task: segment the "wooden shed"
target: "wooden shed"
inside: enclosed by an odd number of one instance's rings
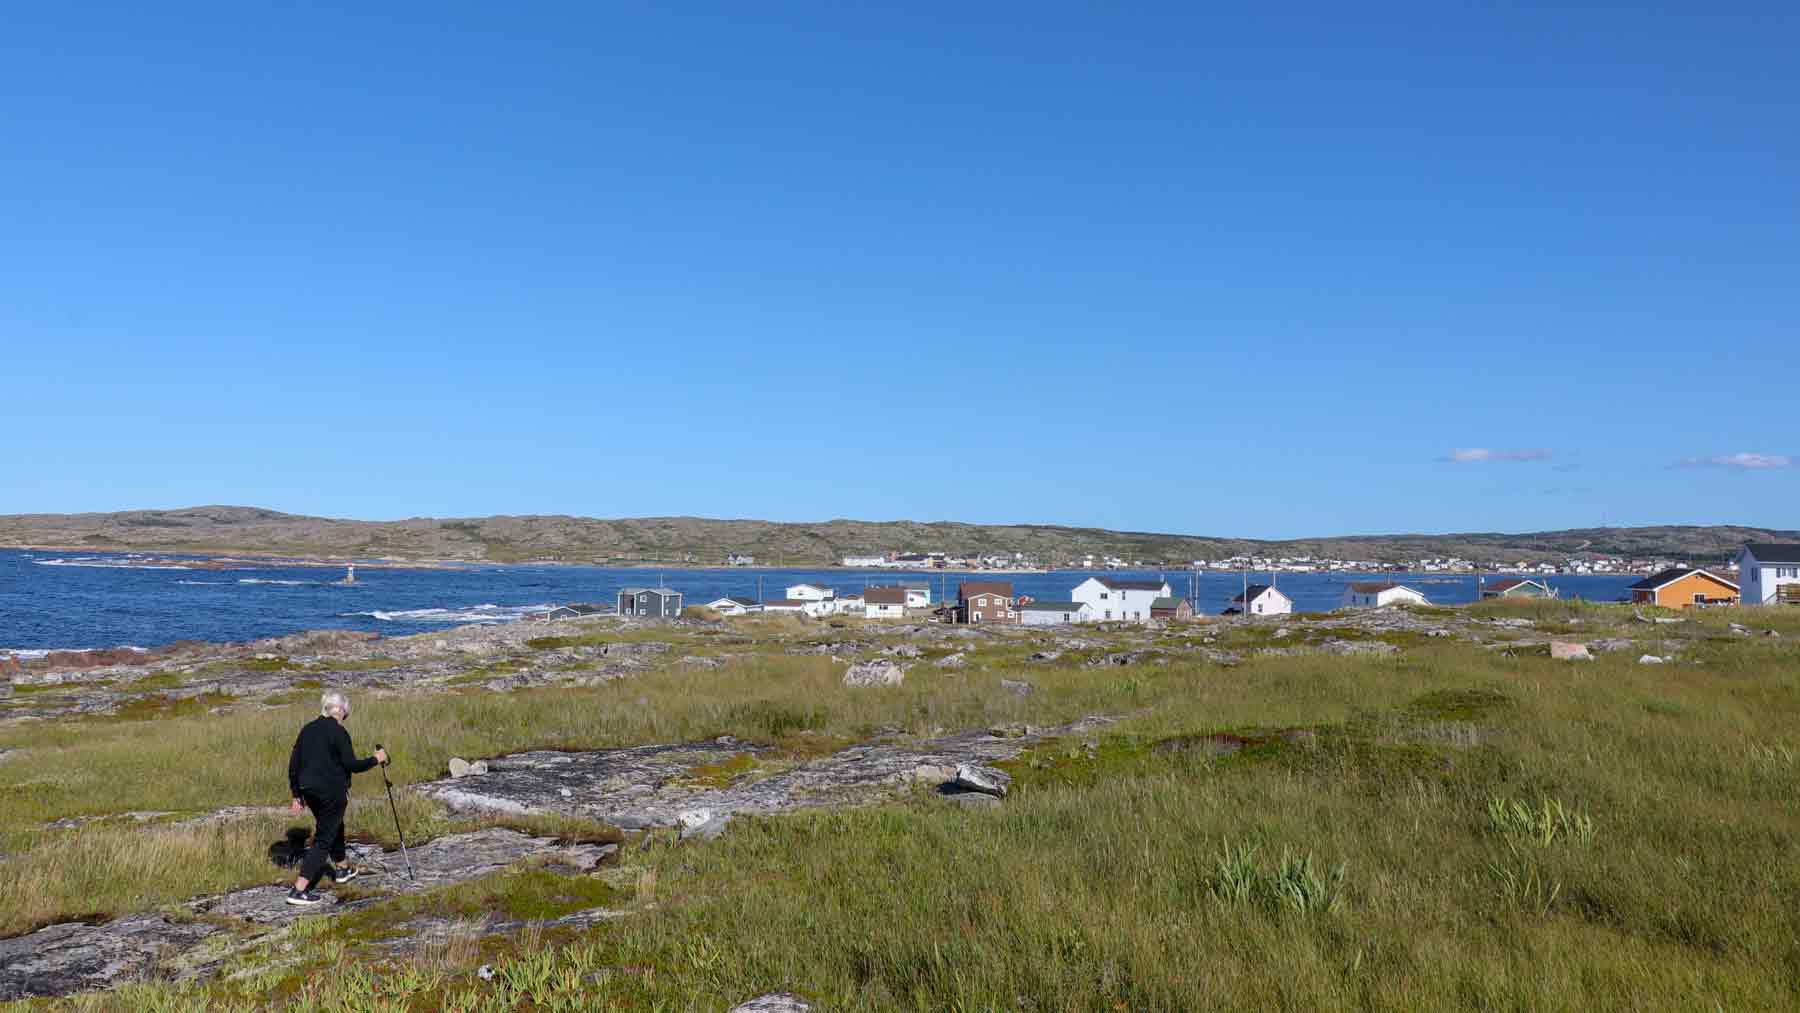
[[[1737,604],[1739,597],[1739,585],[1702,569],[1673,568],[1665,570],[1639,581],[1630,587],[1633,602],[1677,609],[1707,605]]]

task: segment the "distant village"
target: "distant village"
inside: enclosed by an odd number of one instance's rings
[[[1456,556],[1429,556],[1396,563],[1331,557],[1240,555],[1209,560],[1194,560],[1179,565],[1201,571],[1299,573],[1427,573],[1468,574],[1483,573],[1553,575],[1648,575],[1685,564],[1670,558],[1634,558],[1586,553],[1557,562],[1493,559],[1479,561]],[[1086,570],[1151,569],[1169,568],[1167,561],[1130,560],[1108,554],[1089,554],[1058,561],[1040,561],[1023,553],[963,556],[942,552],[897,552],[843,556],[840,565],[848,569],[875,570],[942,570],[1040,573],[1056,569]],[[757,566],[755,555],[733,553],[726,558],[727,566]],[[1735,570],[1736,561],[1725,564],[1724,569]]]
[[[1054,625],[1105,622],[1151,623],[1190,619],[1205,605],[1190,597],[1178,597],[1167,580],[1088,575],[1070,588],[1066,599],[1042,599],[1016,594],[1010,581],[965,578],[956,587],[954,599],[935,600],[928,580],[904,580],[842,593],[826,582],[801,582],[785,587],[781,599],[726,596],[698,604],[718,615],[791,614],[815,618],[846,616],[875,620],[927,618],[931,621],[974,624]],[[1629,586],[1628,601],[1670,608],[1800,604],[1800,544],[1752,543],[1744,545],[1729,567],[1710,569],[1671,564]],[[568,604],[535,617],[547,620],[602,614],[655,619],[679,618],[688,605],[681,590],[667,587],[629,587],[618,590],[614,604]],[[1432,605],[1424,591],[1391,581],[1350,581],[1342,592],[1339,608],[1367,608]],[[1273,572],[1269,583],[1245,583],[1237,594],[1217,604],[1221,615],[1283,615],[1293,612],[1293,601],[1277,587]],[[1558,591],[1537,575],[1478,577],[1480,598],[1557,598]]]

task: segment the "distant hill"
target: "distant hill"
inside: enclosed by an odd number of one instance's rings
[[[602,519],[553,515],[442,519],[422,518],[381,522],[305,517],[250,507],[208,506],[174,510],[62,515],[46,514],[0,515],[0,545],[204,553],[250,552],[315,557],[488,560],[498,562],[545,560],[615,563],[720,563],[731,553],[752,554],[763,564],[800,565],[833,564],[847,555],[900,551],[940,551],[963,556],[1021,553],[1044,564],[1063,564],[1087,554],[1171,566],[1243,553],[1364,559],[1390,563],[1451,554],[1484,562],[1557,561],[1587,553],[1711,562],[1726,559],[1744,541],[1800,541],[1800,532],[1730,526],[1677,526],[1579,529],[1523,534],[1496,533],[1369,535],[1266,541],[1039,525],[979,525],[950,522],[874,522],[843,520],[797,523],[681,517]]]

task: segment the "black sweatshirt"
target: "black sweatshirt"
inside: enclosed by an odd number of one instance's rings
[[[298,736],[290,756],[289,775],[291,797],[301,798],[303,790],[317,795],[330,797],[347,795],[352,775],[370,770],[377,762],[374,757],[356,759],[350,735],[337,719],[323,715],[304,726]]]

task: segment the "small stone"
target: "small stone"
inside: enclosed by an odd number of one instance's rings
[[[1029,695],[1033,690],[1032,684],[1025,681],[1001,678],[1000,683],[1002,689],[1020,696]]]
[[[490,981],[495,977],[495,973],[489,965],[483,964],[477,969],[476,973],[477,977],[484,981]]]
[[[964,652],[957,652],[940,659],[935,663],[937,667],[944,669],[955,669],[965,667],[967,663]]]
[[[1575,661],[1592,661],[1593,657],[1585,643],[1562,641],[1553,641],[1549,644],[1552,659]]]
[[[448,762],[449,773],[452,778],[462,778],[468,776],[472,771],[472,765],[467,761],[459,757],[452,757]]]
[[[680,836],[682,840],[696,839],[703,840],[713,840],[722,835],[731,820],[731,814],[725,813],[711,818],[700,824],[686,827],[681,831]]]
[[[704,808],[683,811],[677,814],[677,821],[683,826],[684,830],[701,826],[708,822],[714,817],[710,810]]]
[[[1665,659],[1661,657],[1648,654],[1640,656],[1639,664],[1663,664]]]
[[[970,764],[960,764],[957,768],[953,784],[966,790],[1003,798],[1008,793],[1012,778],[1005,772],[992,768]]]
[[[559,788],[558,791],[560,796],[564,798],[568,798],[572,797],[572,791],[567,788]]]

